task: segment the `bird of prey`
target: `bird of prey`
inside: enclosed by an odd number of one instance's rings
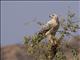
[[[37,34],[39,35],[43,35],[48,36],[48,37],[50,40],[53,34],[55,36],[57,29],[58,31],[59,25],[59,20],[57,15],[55,14],[54,14],[49,16],[50,18],[50,19],[47,23],[43,25],[39,33]]]
[[[41,31],[37,34],[43,34],[41,35],[45,34],[46,36],[49,32],[54,35],[55,35],[57,30],[58,30],[59,26],[59,20],[57,15],[55,14],[53,15],[48,16],[51,18],[50,21],[49,21],[45,24],[42,26]]]

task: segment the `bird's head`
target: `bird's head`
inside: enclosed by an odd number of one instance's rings
[[[51,15],[48,16],[52,19],[51,20],[55,21],[54,20],[59,24],[59,19],[57,15],[55,14]]]
[[[56,14],[53,14],[48,16],[52,19],[56,19],[54,20],[58,19],[58,16]]]

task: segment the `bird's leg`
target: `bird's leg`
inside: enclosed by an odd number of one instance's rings
[[[55,37],[54,38],[55,33],[54,35],[52,34],[53,28],[52,28],[47,32],[45,34],[50,42],[52,44],[56,44]]]
[[[53,45],[57,44],[55,37],[52,37],[54,36],[50,34],[48,35],[47,36],[47,37],[51,44]]]

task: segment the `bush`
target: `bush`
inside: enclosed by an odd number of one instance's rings
[[[48,41],[44,41],[47,39],[43,39],[45,40],[42,39],[46,37],[43,35],[38,35],[36,34],[31,37],[28,37],[24,36],[24,44],[26,45],[26,49],[28,50],[26,50],[28,55],[35,57],[35,60],[51,60],[55,59],[56,60],[66,60],[66,57],[62,48],[63,48],[64,45],[65,47],[71,49],[72,55],[73,55],[75,59],[73,60],[78,60],[78,56],[77,58],[78,52],[77,54],[77,49],[76,49],[72,47],[67,43],[64,43],[64,38],[67,36],[74,36],[71,34],[77,32],[78,29],[80,29],[78,24],[74,24],[77,23],[73,21],[74,16],[75,18],[75,13],[73,13],[69,11],[68,16],[67,14],[67,19],[62,18],[60,21],[60,27],[61,27],[57,32],[60,36],[61,37],[55,36],[57,37],[52,36],[56,39],[53,39],[58,43],[54,45],[50,45],[52,44]]]

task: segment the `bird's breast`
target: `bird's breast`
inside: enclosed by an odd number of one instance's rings
[[[53,26],[57,26],[58,24],[55,20],[51,20],[51,25]]]

